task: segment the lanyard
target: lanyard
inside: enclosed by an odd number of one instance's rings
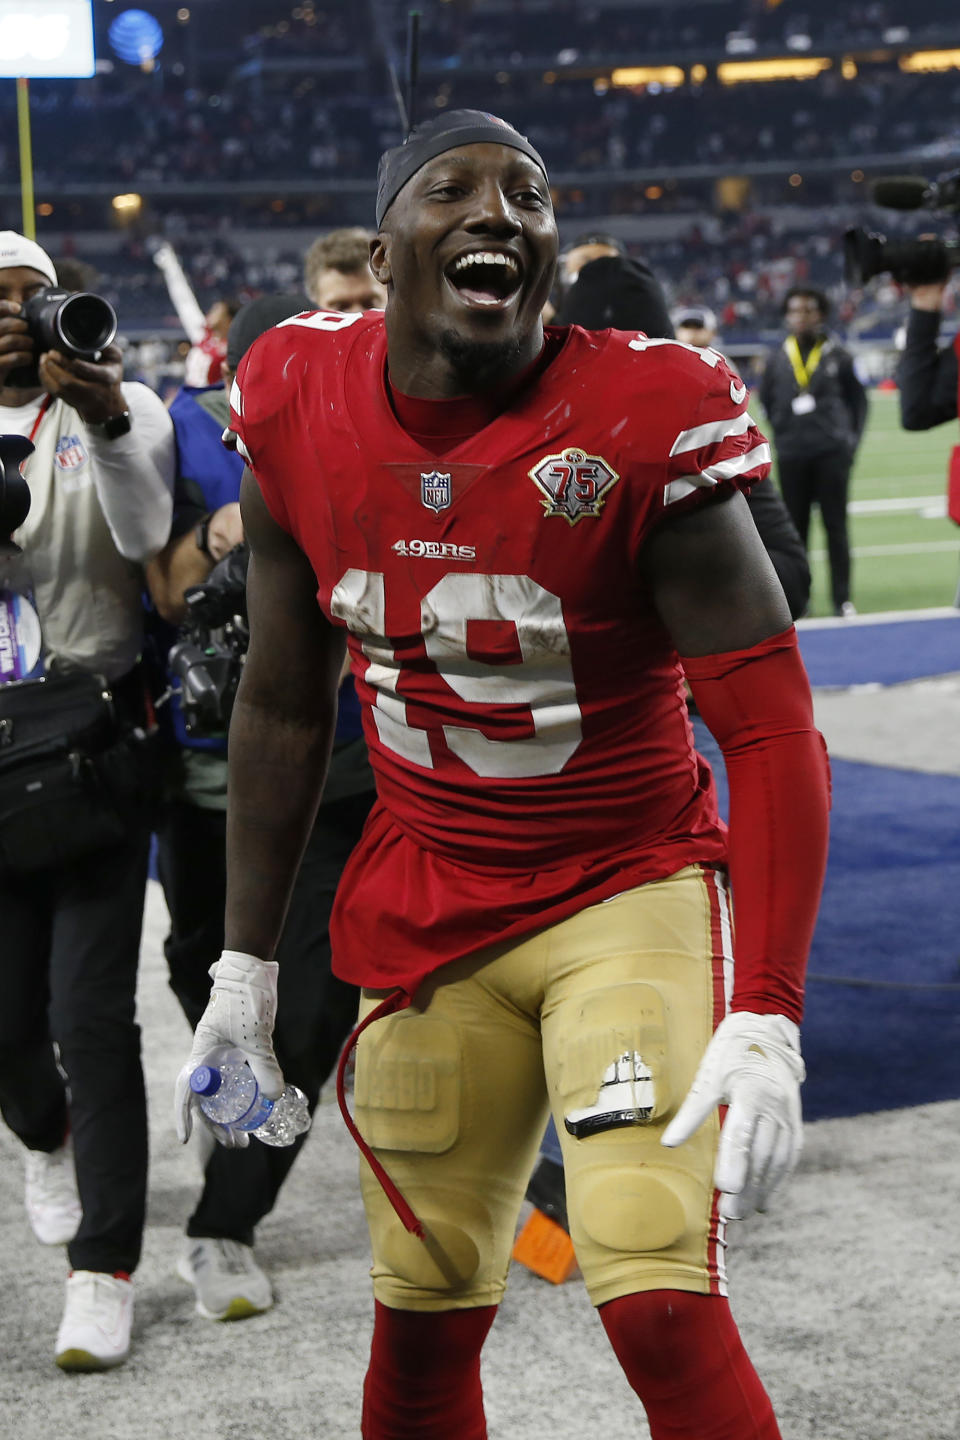
[[[53,398],[50,394],[46,394],[44,398],[39,411],[29,435],[28,439],[31,444],[34,442],[44,418],[53,402]]]
[[[791,335],[786,339],[785,346],[786,352],[790,360],[798,386],[802,390],[808,389],[812,376],[818,365],[824,348],[824,341],[820,340],[812,348],[805,363],[802,356],[798,342],[795,336]]]

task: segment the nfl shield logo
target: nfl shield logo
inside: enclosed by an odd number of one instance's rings
[[[451,500],[451,474],[434,471],[429,473],[421,473],[421,500],[423,505],[437,513],[449,507]]]
[[[76,469],[84,465],[87,459],[87,453],[79,437],[75,435],[65,435],[60,438],[57,444],[54,458],[56,466],[62,470],[71,470]]]

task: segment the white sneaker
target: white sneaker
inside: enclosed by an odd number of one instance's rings
[[[67,1280],[66,1305],[56,1342],[56,1363],[61,1369],[71,1371],[101,1371],[121,1364],[129,1354],[133,1309],[133,1282],[104,1273],[80,1270],[72,1273]]]
[[[256,1262],[252,1248],[237,1241],[213,1238],[188,1238],[177,1265],[177,1273],[195,1288],[196,1296],[196,1311],[203,1317],[214,1320],[236,1320],[265,1312],[273,1306],[274,1298],[269,1278]]]
[[[37,1238],[44,1244],[55,1245],[67,1243],[74,1238],[82,1217],[82,1210],[78,1194],[72,1144],[68,1138],[60,1148],[50,1153],[30,1150],[26,1151],[25,1203],[30,1224]]]
[[[854,604],[850,600],[842,603],[837,612],[840,617],[849,619],[855,617],[858,613]]]

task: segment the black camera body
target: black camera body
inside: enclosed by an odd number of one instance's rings
[[[882,234],[856,227],[846,230],[844,237],[845,278],[850,285],[861,286],[878,274],[889,273],[897,283],[912,285],[943,283],[948,279],[952,268],[960,264],[960,245],[957,241],[932,237],[890,241]],[[900,210],[927,209],[944,213],[960,213],[960,171],[955,171],[934,182],[918,176],[888,177],[875,181],[872,187],[874,202],[883,207]]]
[[[196,738],[214,738],[226,735],[249,643],[246,604],[246,572],[250,553],[246,545],[238,545],[214,566],[206,582],[185,591],[187,616],[181,628],[181,637],[169,652],[168,665],[174,690],[178,694],[187,734]]]
[[[21,314],[26,323],[38,357],[51,349],[74,358],[97,361],[116,336],[118,322],[116,313],[108,301],[90,292],[71,292],[61,287],[46,287],[29,298],[23,305]],[[5,383],[16,388],[34,388],[40,383],[36,361],[8,372]]]

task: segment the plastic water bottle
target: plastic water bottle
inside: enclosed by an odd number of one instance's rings
[[[305,1095],[298,1087],[289,1084],[275,1101],[262,1095],[254,1075],[239,1048],[223,1047],[212,1052],[191,1074],[190,1085],[204,1114],[215,1123],[225,1127],[249,1132],[264,1143],[273,1146],[287,1146],[308,1129],[311,1122]]]

